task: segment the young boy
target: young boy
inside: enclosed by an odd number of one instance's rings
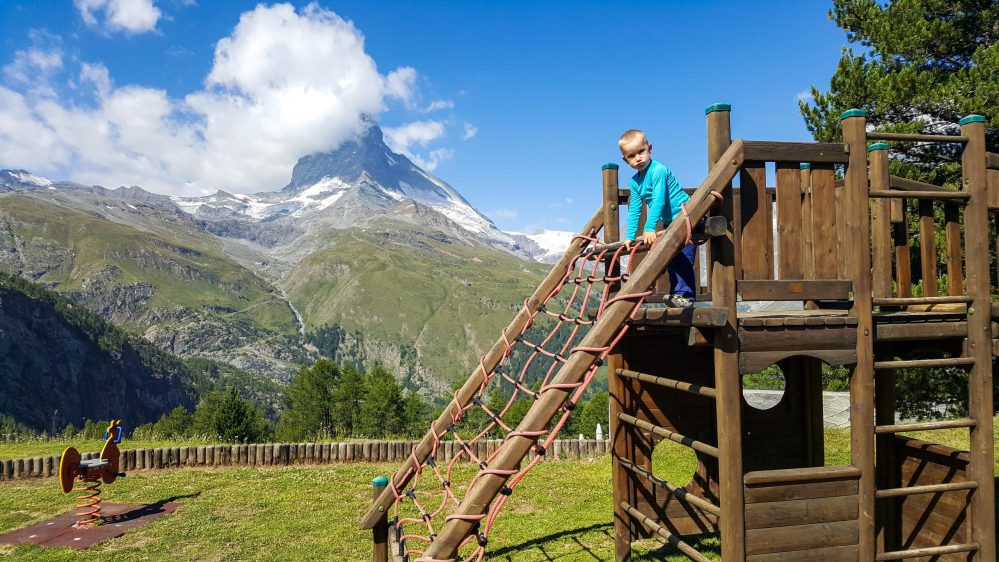
[[[630,242],[637,239],[642,202],[648,204],[648,213],[641,240],[650,246],[656,239],[655,231],[657,222],[661,221],[666,225],[671,223],[689,198],[669,168],[651,158],[652,147],[643,131],[633,129],[623,133],[618,142],[624,161],[637,171],[630,183],[631,202],[629,206],[626,248],[630,249]],[[668,265],[667,270],[673,293],[667,302],[673,307],[691,307],[695,301],[693,268],[695,249],[693,244],[687,244]]]

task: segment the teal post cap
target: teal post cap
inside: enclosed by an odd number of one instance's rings
[[[389,479],[384,476],[378,476],[372,480],[372,487],[385,487],[389,484]]]
[[[805,169],[809,169],[811,168],[811,164],[809,163],[801,163],[800,165],[800,169],[805,170]]]
[[[606,163],[608,164],[604,164],[601,168],[603,170],[609,170],[607,169],[615,170],[620,169],[618,165],[614,163]]]
[[[984,123],[986,120],[984,116],[975,114],[966,116],[959,121],[959,125],[963,125],[977,122]]]
[[[887,150],[891,147],[886,143],[874,143],[867,148],[868,152],[879,150]]]
[[[709,106],[705,109],[705,115],[709,114],[713,112],[722,111],[731,111],[731,105],[723,103],[716,103]]]
[[[841,120],[843,120],[852,117],[866,117],[867,114],[865,110],[853,108],[843,112],[840,116]]]

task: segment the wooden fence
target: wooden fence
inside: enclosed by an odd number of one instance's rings
[[[366,441],[346,443],[284,443],[211,445],[121,450],[120,469],[125,471],[190,467],[195,466],[266,466],[311,465],[358,462],[402,462],[416,442],[400,441]],[[60,457],[52,455],[0,461],[0,480],[53,477],[58,474]],[[549,458],[560,459],[593,458],[608,453],[609,440],[581,440],[565,439],[554,441]],[[481,440],[470,447],[477,458],[486,458],[500,446],[501,440]],[[448,463],[461,448],[456,441],[443,441],[437,459]],[[84,459],[97,458],[98,453],[91,452],[82,454]],[[466,454],[461,461],[469,460]]]

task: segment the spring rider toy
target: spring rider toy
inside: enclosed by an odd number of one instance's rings
[[[80,518],[74,527],[87,528],[99,525],[102,520],[100,515],[101,507],[101,484],[112,484],[117,477],[124,477],[125,473],[119,471],[119,461],[120,453],[117,445],[121,442],[123,435],[122,420],[112,420],[104,435],[105,442],[98,458],[83,460],[81,454],[73,447],[66,448],[61,457],[59,468],[59,477],[61,489],[65,493],[70,493],[78,480],[84,487],[85,494],[77,496],[78,502],[76,515]]]

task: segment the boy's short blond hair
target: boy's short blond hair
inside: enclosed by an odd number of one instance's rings
[[[630,129],[622,134],[618,142],[619,147],[635,142],[643,142],[647,144],[648,142],[646,135],[642,130],[634,129]]]

